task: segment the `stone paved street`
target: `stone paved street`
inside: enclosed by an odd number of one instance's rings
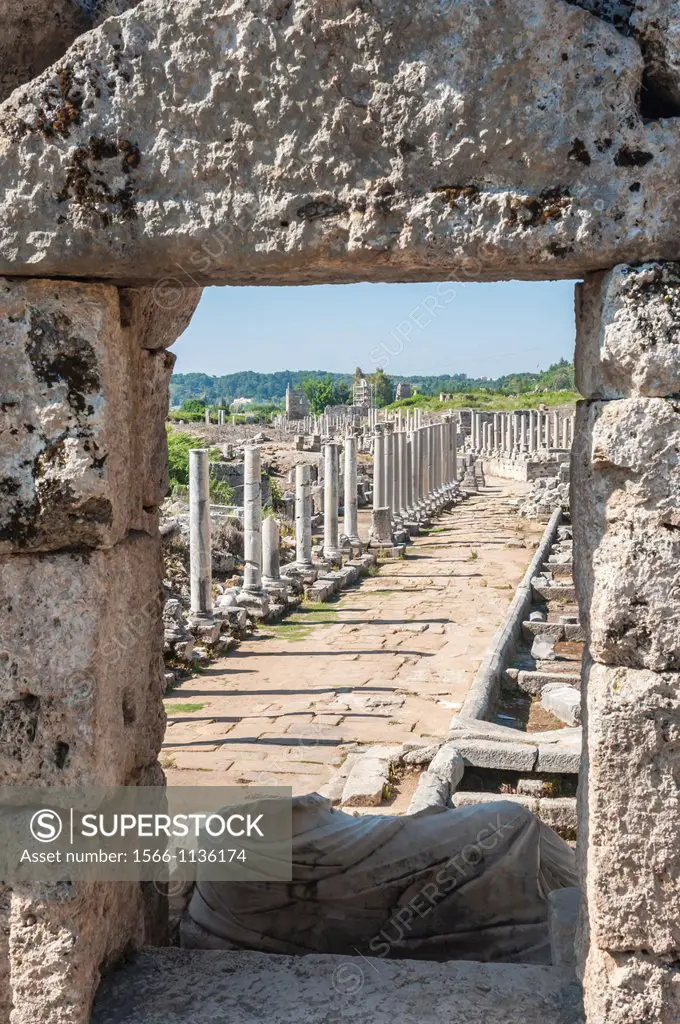
[[[526,493],[526,484],[489,479],[487,488],[435,521],[429,535],[417,538],[403,561],[390,561],[335,603],[311,606],[276,626],[265,627],[228,656],[174,690],[165,701],[169,720],[161,759],[170,785],[225,785],[237,783],[291,785],[295,794],[322,788],[355,745],[443,741],[452,715],[461,705],[474,674],[530,560],[543,526],[520,519],[508,502]]]

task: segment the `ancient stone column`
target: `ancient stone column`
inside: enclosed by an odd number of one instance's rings
[[[373,509],[386,508],[385,475],[384,463],[385,457],[385,437],[382,428],[376,428],[374,439],[373,490]]]
[[[450,482],[450,420],[446,415],[442,420],[442,442],[441,465],[442,489],[448,493],[448,489]]]
[[[406,500],[408,478],[407,469],[407,437],[405,431],[401,430],[396,434],[397,444],[397,454],[398,472],[397,476],[398,488],[398,492],[395,502],[396,509],[399,516],[404,517],[407,515],[407,498]]]
[[[558,448],[560,443],[559,440],[559,413],[554,410],[552,418],[552,447]]]
[[[190,449],[189,454],[189,502],[190,524],[190,579],[191,611],[194,616],[211,616],[213,607],[212,588],[211,535],[209,493],[209,452],[205,449]]]
[[[392,455],[391,492],[391,501],[390,505],[393,518],[400,516],[399,498],[400,484],[399,440],[398,442],[399,433],[396,428],[396,421],[393,425],[393,431],[391,446]]]
[[[449,484],[452,488],[456,481],[456,451],[457,429],[456,419],[452,415],[449,425]],[[489,424],[489,440],[491,435],[491,424]]]
[[[262,591],[261,569],[262,563],[262,508],[261,463],[260,449],[256,446],[246,446],[244,450],[244,574],[242,590],[247,594],[259,595]]]
[[[584,666],[586,772],[581,788],[580,819],[582,883],[587,901],[588,933],[580,947],[587,1020],[599,1024],[663,1024],[680,1019],[678,967],[680,956],[680,802],[678,795],[680,699],[680,404],[680,264],[655,263],[636,267],[619,266],[609,273],[588,275],[577,291],[576,377],[578,390],[588,399],[578,405],[572,464],[576,587],[590,648]]]
[[[390,509],[390,515],[393,515],[395,506],[394,497],[395,471],[395,458],[393,425],[390,423],[385,423],[384,428],[384,458],[383,465],[385,506]]]
[[[338,504],[339,498],[339,474],[338,445],[334,442],[329,442],[324,447],[324,464],[325,468],[324,481],[324,538],[323,553],[325,558],[335,562],[341,560],[342,554],[339,544]]]
[[[420,487],[421,476],[420,465],[421,453],[420,446],[421,436],[419,428],[415,428],[411,434],[411,469],[410,473],[412,482],[411,487],[412,496],[411,503],[411,507],[414,512],[418,509],[421,496]]]
[[[533,455],[536,450],[536,410],[529,410],[528,415],[528,446],[529,456]]]
[[[561,428],[561,445],[562,449],[569,449],[569,435],[568,418],[564,417],[562,421]]]
[[[390,511],[386,504],[385,482],[386,478],[385,465],[386,454],[385,449],[386,433],[384,425],[376,423],[374,439],[373,505],[369,543],[369,547],[391,547],[395,541],[392,535]]]
[[[310,465],[297,464],[296,469],[296,489],[295,512],[296,538],[296,563],[304,568],[312,565],[312,531],[311,522],[312,510]]]
[[[287,591],[287,584],[280,576],[280,530],[278,521],[272,516],[267,516],[262,523],[262,583],[264,588],[270,596],[275,596],[281,599],[285,599]]]
[[[440,424],[440,453],[439,464],[440,488],[444,493],[449,484],[448,476],[448,421],[442,420]]]
[[[452,422],[452,481],[455,483],[458,479],[458,457],[457,453],[458,445],[458,422],[455,418]]]
[[[410,431],[405,438],[405,508],[407,517],[412,519],[414,507],[413,474],[413,435]]]
[[[430,497],[434,500],[437,496],[439,482],[439,458],[438,435],[438,425],[434,423],[429,426],[430,435],[429,464],[430,486]]]
[[[357,452],[356,441],[354,437],[346,437],[345,442],[345,449],[344,462],[345,466],[344,479],[344,532],[352,544],[359,544],[358,523],[357,488]]]
[[[429,475],[429,428],[422,425],[419,429],[420,446],[419,444],[419,456],[420,462],[419,466],[420,478],[419,489],[421,505],[425,505],[429,499],[430,478]]]

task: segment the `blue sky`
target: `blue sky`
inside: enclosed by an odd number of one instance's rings
[[[562,357],[573,358],[574,340],[573,281],[541,282],[512,282],[492,284],[371,284],[294,287],[228,287],[207,289],[189,327],[172,349],[178,355],[176,373],[197,372],[219,375],[246,370],[267,371],[315,369],[352,373],[358,364],[367,373],[381,367],[396,375],[465,373],[470,377],[502,375],[511,372],[543,370]]]

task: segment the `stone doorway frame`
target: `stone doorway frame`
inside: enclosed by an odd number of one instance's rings
[[[680,280],[678,258],[677,116],[678,79],[669,22],[673,4],[546,0],[515,2],[387,4],[257,3],[221,27],[222,34],[204,32],[204,0],[172,0],[145,4],[81,37],[58,64],[15,90],[0,111],[0,176],[11,195],[0,215],[0,339],[3,397],[0,413],[0,681],[0,769],[4,782],[59,786],[74,782],[160,782],[161,694],[158,508],[164,489],[163,425],[172,357],[165,351],[187,323],[204,284],[445,280],[453,267],[464,280],[579,278],[577,368],[581,394],[572,470],[577,588],[589,639],[580,847],[586,903],[579,954],[589,1024],[666,1024],[680,1014],[678,732],[680,728],[678,614]],[[1,894],[0,1011],[14,1024],[86,1023],[99,972],[130,944],[153,940],[159,911],[147,892],[102,886],[50,893],[29,889]],[[265,104],[238,132],[222,132],[240,73],[255,88],[272,52],[281,96],[296,98],[296,143]],[[632,31],[617,32],[601,9],[635,7]],[[459,98],[470,99],[454,155],[448,142],[461,112]],[[179,26],[186,52],[168,55],[167,38]],[[226,8],[210,1],[211,17],[227,19]],[[209,48],[216,37],[230,41],[219,53]],[[502,88],[487,88],[491,68]],[[211,88],[217,64],[225,75]]]
[[[0,287],[0,329],[15,372],[14,486],[3,522],[2,588],[6,643],[2,767],[5,782],[58,786],[79,783],[118,785],[158,784],[163,780],[157,758],[163,734],[163,688],[158,509],[166,487],[165,419],[173,360],[165,349],[187,322],[199,295],[164,323],[148,291],[93,284],[7,278]],[[674,266],[657,264],[589,276],[578,288],[578,386],[590,396],[579,405],[572,471],[577,588],[590,643],[582,681],[587,690],[584,763],[580,802],[580,856],[586,906],[581,928],[580,959],[589,1022],[625,1020],[632,1004],[646,1021],[654,999],[669,1000],[674,967],[667,960],[675,935],[674,905],[658,892],[659,861],[670,872],[676,853],[663,847],[674,822],[648,809],[649,794],[664,800],[673,769],[674,684],[679,644],[671,622],[658,621],[659,610],[673,596],[677,484],[671,483],[680,447],[680,423],[673,363],[649,338],[662,341],[677,300],[680,311],[680,276]],[[5,1003],[11,1024],[51,1020],[55,992],[68,1002],[71,1020],[86,1023],[100,971],[132,944],[157,941],[164,931],[159,898],[146,887],[101,885],[58,893],[26,888],[3,894],[7,965]],[[627,816],[621,816],[616,787],[623,776],[629,783]],[[60,441],[50,440],[48,412],[56,423]],[[50,998],[45,997],[44,962],[50,965]],[[63,365],[78,366],[78,376],[54,371]],[[620,890],[623,880],[639,909]],[[55,647],[64,653],[60,663],[51,656]],[[28,445],[43,445],[27,459]],[[650,574],[652,544],[656,571]]]

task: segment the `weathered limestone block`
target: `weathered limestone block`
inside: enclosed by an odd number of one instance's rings
[[[664,116],[677,116],[677,106],[680,102],[680,0],[634,0],[634,7],[630,19],[630,25],[635,35],[643,44],[647,69],[647,89],[652,90],[659,95],[659,99],[668,103],[671,107],[662,112]]]
[[[147,785],[157,784],[161,777],[151,778],[164,729],[163,696],[161,558],[159,540],[137,533],[112,549],[88,552],[6,556],[0,560],[0,783],[19,785],[135,785],[148,776]]]
[[[574,513],[575,577],[582,618],[587,626],[592,656],[597,662],[663,671],[680,671],[680,635],[678,631],[678,598],[680,594],[680,402],[661,399],[633,398],[621,401],[580,403],[577,413],[577,427],[573,458],[572,508]]]
[[[202,295],[202,288],[187,286],[187,282],[160,281],[152,288],[121,288],[119,292],[121,307],[121,320],[124,326],[132,328],[142,348],[150,350],[166,348],[173,344],[188,326]]]
[[[71,0],[3,0],[0,11],[0,100],[4,100],[17,86],[29,81],[55,61],[59,59],[77,36],[90,28],[90,23],[82,10]]]
[[[680,102],[680,0],[567,0],[616,26],[624,35],[632,34],[640,44],[645,58],[645,80],[641,99],[645,113],[648,117],[666,117],[677,116],[677,107]],[[637,82],[630,82],[631,91],[637,91]]]
[[[120,883],[76,884],[71,885],[21,886],[13,892],[7,917],[10,991],[13,1006],[7,1024],[89,1024],[91,1006],[102,971],[111,966],[125,951],[142,945],[145,938],[144,890],[139,885]]]
[[[287,8],[274,0],[149,0],[78,39],[55,67],[13,93],[0,110],[0,179],[12,187],[0,214],[0,272],[103,277],[133,284],[141,275],[175,291],[209,283],[301,283],[305,281],[425,279],[576,276],[591,269],[675,255],[680,215],[680,183],[673,172],[680,147],[680,127],[673,119],[646,122],[637,102],[645,64],[638,42],[564,0],[477,0],[443,5],[436,0],[380,0],[363,9],[303,0]]]
[[[588,706],[588,768],[586,790],[589,841],[584,850],[591,943],[611,953],[643,951],[678,963],[680,946],[680,845],[680,676],[592,664],[587,674]]]
[[[176,358],[174,354],[161,350],[155,351],[141,350],[140,355],[140,396],[141,428],[132,439],[136,450],[136,458],[130,467],[130,475],[139,480],[141,487],[141,505],[145,516],[153,513],[160,504],[168,489],[168,457],[165,425],[169,406],[169,384]]]
[[[8,1022],[11,1006],[10,970],[9,953],[10,918],[12,898],[12,890],[7,884],[0,884],[0,1021]]]
[[[587,962],[587,983],[584,990],[584,1003],[588,1022],[595,1024],[676,1024],[680,1016],[680,974],[676,964],[666,964],[643,952],[619,953],[613,954],[591,947]]]
[[[125,536],[130,529],[156,530],[154,511],[161,502],[166,488],[164,420],[167,410],[167,386],[174,358],[162,350],[152,353],[141,348],[136,330],[122,326],[118,289],[108,286],[39,280],[21,281],[0,280],[0,376],[3,394],[0,416],[0,551],[51,550],[75,545],[110,546]]]
[[[661,397],[677,394],[680,389],[680,263],[651,263],[639,267],[619,266],[610,272],[589,275],[583,284],[577,286],[577,328],[576,371],[578,388],[585,397],[610,399],[638,395]]]

